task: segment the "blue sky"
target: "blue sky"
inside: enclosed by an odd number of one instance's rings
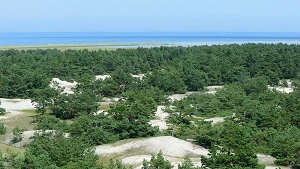
[[[236,32],[234,31],[243,32],[300,32],[300,14],[299,10],[300,4],[300,0],[1,0],[0,7],[0,32]]]

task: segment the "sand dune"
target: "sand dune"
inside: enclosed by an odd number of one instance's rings
[[[179,157],[192,156],[190,157],[197,156],[206,156],[207,158],[208,150],[200,146],[195,145],[191,143],[174,137],[168,136],[162,136],[160,137],[155,137],[135,140],[122,144],[122,142],[118,142],[114,144],[97,146],[95,153],[101,155],[101,156],[105,156],[113,154],[130,154],[129,151],[134,154],[139,153],[139,155],[148,155],[153,153],[156,154],[161,150],[165,156],[172,157]],[[136,152],[132,151],[136,150]]]

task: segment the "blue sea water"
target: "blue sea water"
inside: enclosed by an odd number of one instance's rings
[[[292,33],[274,33],[252,32],[103,32],[36,32],[24,33],[0,33],[0,46],[24,46],[47,45],[79,44],[159,44],[157,45],[163,44],[187,46],[198,45],[229,44],[256,43],[277,43],[300,44],[300,32]]]

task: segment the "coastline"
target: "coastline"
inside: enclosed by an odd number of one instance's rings
[[[126,44],[127,43],[123,44],[56,44],[40,45],[36,45],[16,46],[0,46],[0,50],[7,50],[11,49],[22,50],[28,50],[33,49],[31,50],[38,49],[57,49],[61,50],[74,49],[78,49],[78,50],[82,49],[97,50],[97,49],[114,50],[120,48],[133,48],[144,47],[148,48],[151,47],[170,46],[175,46],[175,44],[163,43],[157,43],[159,44],[151,43],[144,43],[140,44],[136,43],[130,43]]]
[[[145,48],[158,47],[164,46],[165,47],[170,47],[181,46],[186,47],[197,46],[201,46],[205,45],[209,46],[216,45],[223,45],[238,44],[238,45],[251,43],[258,44],[277,44],[279,43],[291,45],[300,45],[300,39],[290,39],[278,40],[280,39],[272,40],[266,40],[264,39],[252,41],[250,40],[243,40],[225,41],[222,39],[216,39],[218,40],[210,41],[203,41],[187,42],[189,41],[184,42],[180,42],[158,43],[150,43],[152,42],[146,43],[110,43],[88,44],[56,44],[34,45],[26,45],[4,46],[0,46],[0,50],[7,50],[11,49],[22,50],[48,49],[52,49],[65,50],[71,49],[80,50],[84,49],[93,50],[114,50],[122,48],[131,49],[135,49],[139,47]]]
[[[62,50],[69,49],[90,49],[88,50],[102,49],[113,50],[119,48],[135,48],[142,47],[147,48],[165,46],[180,46],[187,47],[191,46],[214,45],[243,44],[252,43],[275,44],[279,43],[288,44],[300,44],[300,32],[294,33],[283,33],[275,32],[271,33],[261,32],[31,32],[1,33],[0,31],[0,50],[15,49],[25,50],[32,49],[54,49],[54,48]]]

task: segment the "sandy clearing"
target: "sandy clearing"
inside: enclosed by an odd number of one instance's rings
[[[166,119],[170,115],[162,110],[166,107],[164,106],[158,106],[157,108],[157,112],[156,110],[155,115],[156,119],[154,120],[150,120],[149,124],[151,124],[153,126],[158,126],[161,131],[168,129],[168,127],[166,123]]]
[[[168,99],[172,100],[170,101],[181,100],[186,97],[192,94],[197,93],[199,92],[197,91],[190,91],[192,92],[187,92],[184,94],[174,94],[169,96]]]
[[[126,164],[131,165],[141,164],[142,163],[144,159],[148,161],[152,160],[151,159],[151,155],[135,155],[137,156],[133,156],[127,157],[123,159],[122,158],[122,163]]]
[[[259,163],[262,164],[273,164],[275,161],[277,159],[269,155],[259,154],[257,154],[258,160],[259,158]]]
[[[133,139],[128,142],[126,141],[120,141],[116,143],[112,144],[104,145],[97,146],[95,151],[97,155],[104,156],[119,155],[119,159],[125,164],[139,166],[135,168],[141,168],[143,160],[146,159],[148,162],[151,158],[151,154],[158,154],[160,150],[163,152],[163,156],[173,164],[175,169],[182,162],[184,157],[189,157],[192,161],[195,166],[201,166],[200,158],[201,156],[208,157],[209,151],[201,146],[195,145],[190,142],[183,140],[170,136],[160,136],[162,137],[157,137],[138,139]],[[259,163],[269,165],[274,163],[275,158],[268,155],[258,154]],[[266,169],[274,169],[279,167],[271,166],[267,166]],[[288,169],[288,167],[281,167],[282,169]]]
[[[221,89],[225,86],[207,86],[206,88],[208,91],[204,93],[209,94],[215,94],[217,91],[217,89]]]
[[[171,101],[180,100],[181,100],[186,97],[192,94],[197,93],[201,93],[198,91],[189,91],[191,92],[187,92],[183,94],[175,94],[171,95],[168,97]],[[205,88],[209,90],[208,91],[204,93],[212,94],[215,94],[218,88],[219,89],[223,88],[223,86],[222,86],[208,86]]]
[[[23,131],[22,135],[22,139],[21,142],[14,143],[13,146],[18,147],[22,147],[27,144],[28,144],[33,140],[29,139],[36,133],[42,133],[42,130],[30,130],[26,131]],[[5,137],[5,139],[3,143],[8,144],[10,144],[13,137],[13,133],[9,134]],[[70,137],[69,133],[65,133],[64,136],[66,137]],[[44,132],[55,132],[55,130],[47,130]]]
[[[105,80],[106,78],[110,78],[112,76],[108,75],[97,75],[95,76],[96,80]]]
[[[50,87],[53,88],[55,88],[54,82],[57,82],[59,86],[64,88],[63,94],[64,93],[71,94],[75,93],[72,90],[72,88],[75,88],[78,83],[74,81],[73,83],[71,82],[61,80],[58,78],[53,78],[50,83]]]
[[[203,120],[206,121],[212,121],[212,123],[210,124],[214,125],[218,123],[221,123],[225,121],[224,117],[212,117],[214,118],[210,118]]]
[[[217,89],[221,89],[225,86],[208,86],[205,88],[209,90],[207,91],[216,92]]]
[[[280,169],[278,168],[285,169],[290,169],[290,167],[278,166],[266,166],[265,169]]]
[[[268,89],[270,90],[274,90],[274,89],[280,92],[285,93],[292,93],[293,92],[293,88],[289,87],[272,87],[268,85]]]
[[[114,98],[109,98],[105,97],[103,98],[104,102],[116,102],[120,100],[121,99],[116,97]]]
[[[5,109],[7,113],[3,116],[0,116],[0,119],[7,119],[13,116],[15,116],[23,113],[22,110],[26,110],[35,109],[35,108],[34,104],[32,104],[30,99],[10,99],[0,98],[1,102],[1,103],[0,107]]]
[[[136,149],[137,150],[141,153],[143,153],[139,155],[152,154],[157,154],[161,150],[165,156],[174,157],[197,156],[208,156],[208,150],[200,146],[194,145],[191,143],[174,137],[168,136],[160,136],[162,137],[144,138],[146,139],[135,140],[122,144],[121,144],[117,142],[115,147],[112,143],[112,145],[105,145],[97,146],[95,152],[100,155],[105,156],[113,154],[119,154],[126,153],[126,151],[132,151]]]
[[[141,80],[145,77],[145,74],[136,74],[138,75],[131,74],[132,77],[137,78]]]

